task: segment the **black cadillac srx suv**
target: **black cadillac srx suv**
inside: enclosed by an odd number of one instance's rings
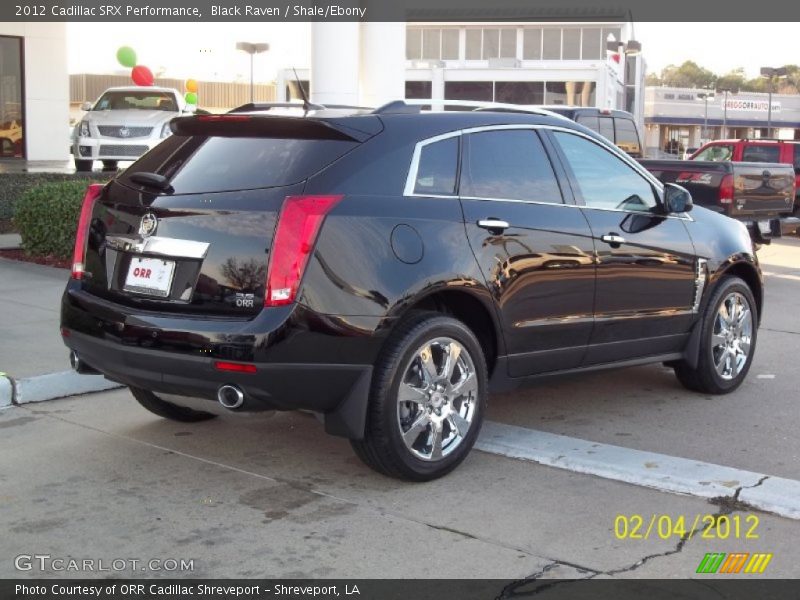
[[[361,460],[380,472],[405,479],[428,480],[450,472],[465,458],[478,436],[491,390],[508,390],[538,375],[658,362],[672,366],[683,386],[705,393],[728,393],[740,385],[752,363],[763,300],[761,273],[748,232],[740,223],[696,206],[683,188],[662,184],[612,143],[581,125],[548,112],[426,112],[399,101],[373,111],[315,110],[305,116],[277,116],[260,110],[176,118],[172,135],[104,187],[89,187],[80,216],[72,275],[62,300],[61,332],[78,372],[98,372],[129,387],[137,400],[154,414],[182,421],[203,421],[219,410],[245,411],[306,409],[321,415],[328,433],[348,437]]]

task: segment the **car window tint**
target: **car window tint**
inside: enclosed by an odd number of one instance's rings
[[[749,145],[744,148],[742,155],[742,162],[763,162],[776,163],[780,162],[780,148],[776,145]]]
[[[577,117],[577,122],[582,125],[590,129],[595,132],[599,133],[599,128],[598,117],[594,115],[582,115]]]
[[[598,120],[599,124],[598,133],[609,140],[613,142],[615,141],[614,132],[614,128],[613,119],[610,117],[600,117]]]
[[[637,211],[649,211],[656,206],[653,188],[647,180],[635,171],[621,159],[599,145],[577,135],[560,132],[553,132],[577,181],[580,195],[588,207]]]
[[[615,118],[616,143],[620,148],[629,153],[638,153],[641,149],[638,135],[635,124],[630,119],[622,118]]]
[[[449,195],[454,194],[455,188],[458,159],[458,136],[443,140],[422,146],[414,189],[414,194],[422,194]]]
[[[502,130],[470,134],[466,163],[462,168],[461,195],[473,197],[523,200],[554,203],[562,203],[561,193],[550,161],[536,132],[529,130]]]
[[[692,160],[721,162],[731,160],[733,147],[732,146],[719,144],[717,145],[708,146],[695,156]]]
[[[794,152],[793,153],[793,164],[795,169],[800,169],[800,145],[794,143],[793,148]]]

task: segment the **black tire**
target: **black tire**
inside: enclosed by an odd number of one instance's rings
[[[118,166],[118,161],[114,160],[103,160],[102,162],[104,171],[116,171]]]
[[[130,390],[135,399],[147,410],[161,417],[180,422],[199,422],[208,420],[214,418],[216,415],[209,413],[195,410],[177,405],[163,400],[150,391],[139,388],[130,387]]]
[[[704,311],[702,321],[699,325],[701,338],[697,365],[694,369],[684,361],[678,361],[674,366],[675,373],[680,382],[688,389],[707,394],[724,394],[732,392],[740,386],[749,371],[756,347],[758,315],[757,306],[750,288],[741,278],[730,276],[721,280],[712,294]],[[733,373],[733,371],[721,375],[717,369],[717,363],[725,365],[720,361],[715,361],[715,357],[723,356],[719,351],[720,346],[715,346],[712,341],[720,307],[731,295],[735,295],[745,303],[750,312],[751,328],[749,347],[744,364]],[[725,364],[733,364],[732,360]]]
[[[80,160],[76,158],[74,161],[75,165],[76,171],[81,172],[89,172],[92,170],[93,162],[92,160]]]
[[[463,322],[437,313],[426,312],[414,314],[399,325],[387,341],[375,366],[370,395],[364,440],[351,440],[352,447],[361,460],[374,470],[392,477],[413,481],[427,481],[442,477],[457,467],[470,451],[479,433],[488,402],[488,376],[484,354],[474,333]],[[412,390],[416,398],[425,398],[425,404],[416,401],[398,402],[398,396],[401,384]],[[442,389],[423,382],[423,356],[436,373],[433,378]],[[445,374],[446,357],[457,349],[459,353],[448,379]],[[404,424],[431,419],[420,429],[410,426],[404,430]],[[419,377],[418,386],[411,386],[407,378],[415,372]],[[408,447],[401,434],[413,435],[412,428],[416,433]],[[431,449],[428,458],[417,455],[426,453],[428,443]],[[432,419],[439,420],[438,430]],[[466,428],[463,434],[457,423]],[[432,442],[439,437],[438,447]],[[456,384],[450,385],[457,374]]]

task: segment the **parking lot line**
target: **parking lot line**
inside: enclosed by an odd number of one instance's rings
[[[747,503],[753,508],[800,520],[800,482],[700,461],[595,442],[491,421],[487,421],[474,448],[488,453],[535,462],[539,464],[669,492],[708,498],[727,497]]]

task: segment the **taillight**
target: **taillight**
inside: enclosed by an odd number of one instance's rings
[[[265,300],[265,306],[271,307],[289,304],[295,300],[302,277],[322,223],[328,212],[344,197],[340,195],[310,196],[288,196],[285,200],[280,213],[270,253]]]
[[[82,280],[85,270],[85,260],[87,241],[91,219],[95,203],[99,197],[103,188],[103,184],[90,184],[87,189],[83,201],[77,228],[75,242],[71,275],[73,279]]]
[[[734,196],[734,178],[732,174],[726,174],[722,179],[719,189],[719,204],[732,204]]]

